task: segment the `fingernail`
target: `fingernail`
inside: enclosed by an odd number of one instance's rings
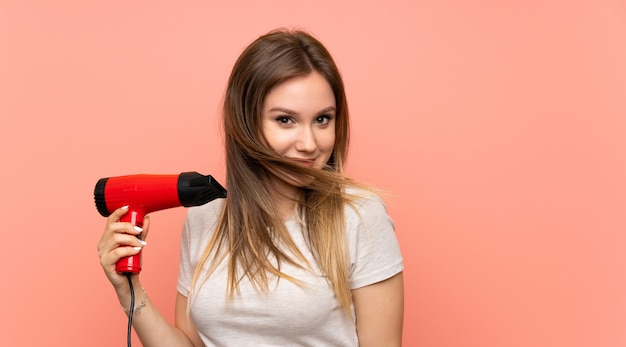
[[[147,245],[147,242],[146,242],[142,240],[138,240],[140,244],[144,245],[143,246]]]
[[[139,251],[143,248],[138,246],[137,247],[133,247],[134,250]]]
[[[139,232],[142,232],[143,230],[142,228],[138,226],[134,226],[134,229]]]
[[[128,209],[129,207],[129,205],[124,205],[126,206],[122,206],[121,209]]]

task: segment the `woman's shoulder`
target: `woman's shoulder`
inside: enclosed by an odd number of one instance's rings
[[[385,218],[389,218],[387,208],[381,195],[377,191],[356,187],[351,187],[346,189],[345,193],[347,198],[344,210],[345,217],[348,222],[367,223],[373,219]]]
[[[224,203],[224,199],[220,198],[211,201],[203,205],[195,206],[188,208],[186,219],[186,223],[195,224],[202,224],[211,223],[215,222],[221,213],[222,207]]]
[[[378,192],[374,190],[351,186],[346,188],[345,193],[348,202],[347,206],[360,210],[364,208],[379,206],[385,209],[385,204],[381,196]]]

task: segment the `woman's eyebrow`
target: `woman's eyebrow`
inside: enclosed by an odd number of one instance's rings
[[[331,112],[336,112],[336,107],[332,106],[328,106],[330,107],[327,107],[320,111],[319,114]]]
[[[270,112],[279,112],[286,113],[292,115],[298,115],[298,112],[295,111],[284,107],[277,106],[272,108],[267,111]],[[333,106],[329,106],[325,108],[316,113],[321,114],[329,112],[335,112],[337,108]]]
[[[294,115],[298,113],[294,111],[287,108],[281,107],[273,107],[267,112],[280,112]]]

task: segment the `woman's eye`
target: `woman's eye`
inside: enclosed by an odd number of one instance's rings
[[[332,118],[330,115],[321,115],[316,118],[316,123],[324,125],[324,124],[328,124]]]
[[[292,121],[291,117],[285,116],[280,116],[276,118],[276,121],[281,125],[288,125],[292,123]]]

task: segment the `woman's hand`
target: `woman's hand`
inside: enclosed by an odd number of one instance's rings
[[[144,217],[143,228],[135,227],[130,223],[118,221],[127,212],[129,207],[125,206],[114,211],[107,219],[105,229],[97,246],[99,256],[101,265],[107,277],[114,287],[118,294],[120,290],[128,290],[128,283],[126,277],[116,271],[116,263],[122,258],[138,254],[146,244],[144,240],[147,236],[149,225],[149,216]],[[142,239],[137,238],[140,234]]]

